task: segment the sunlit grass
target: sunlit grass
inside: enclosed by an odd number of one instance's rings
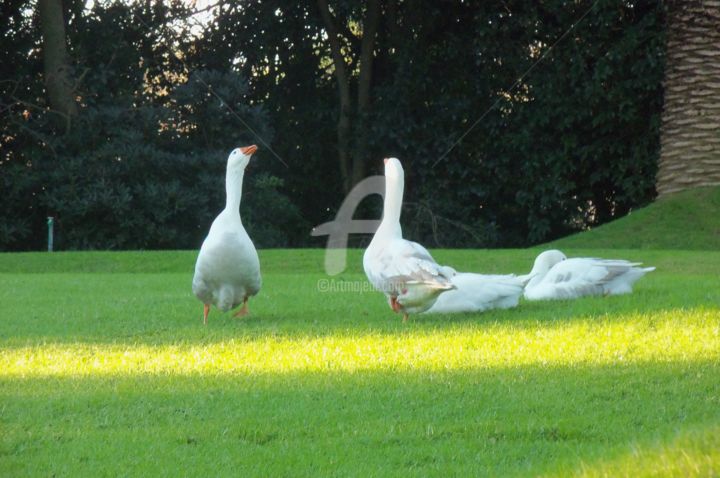
[[[585,478],[598,477],[673,476],[689,478],[694,477],[711,477],[720,476],[720,425],[711,425],[704,428],[695,429],[681,432],[666,443],[643,444],[637,443],[631,445],[629,452],[614,459],[597,463],[583,463],[576,476]]]
[[[699,309],[691,311],[674,310],[652,314],[637,313],[613,316],[611,320],[591,317],[568,323],[530,323],[517,327],[512,324],[491,324],[485,327],[454,326],[440,330],[406,331],[396,334],[335,335],[318,337],[297,337],[267,336],[259,338],[240,338],[202,344],[186,343],[167,345],[91,344],[45,344],[3,349],[0,353],[0,376],[18,377],[114,374],[128,375],[149,374],[245,374],[334,371],[443,370],[534,365],[540,366],[605,365],[609,364],[720,359],[720,326],[717,311]]]

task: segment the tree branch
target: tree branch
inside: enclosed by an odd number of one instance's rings
[[[380,16],[380,0],[369,0],[363,21],[363,32],[359,65],[358,90],[358,100],[359,127],[355,129],[354,136],[356,140],[355,146],[357,153],[353,156],[352,171],[352,183],[358,182],[366,175],[365,155],[361,152],[366,146],[368,137],[367,118],[366,114],[369,109],[371,100],[370,94],[373,74],[374,52]]]
[[[341,22],[335,21],[337,27],[344,38],[348,40],[351,45],[351,52],[354,56],[361,48],[361,43],[358,37],[350,30],[345,22]]]
[[[367,10],[363,24],[363,34],[361,46],[360,65],[360,69],[358,83],[358,108],[361,112],[369,106],[370,98],[370,89],[372,81],[372,73],[375,39],[378,27],[380,16],[380,9],[379,0],[370,0],[368,4]]]
[[[41,145],[49,149],[52,153],[54,157],[57,157],[57,153],[51,143],[43,135],[24,125],[16,120],[11,118],[10,121],[12,124],[16,126],[23,131],[34,137],[38,140]]]
[[[337,23],[328,6],[327,0],[316,0],[327,31],[333,63],[335,68],[335,74],[342,97],[344,89],[347,89],[349,100],[349,84],[345,60],[342,54]]]
[[[40,105],[23,100],[11,94],[10,99],[11,99],[18,104],[25,106],[29,108],[33,108],[39,110],[43,112],[52,112],[60,116],[68,122],[71,118],[63,112],[58,110],[56,110],[50,107],[44,107]]]
[[[397,0],[389,0],[386,7],[386,23],[389,34],[388,33],[389,39],[386,46],[388,48],[395,47],[400,35],[400,31],[398,25],[398,9]]]
[[[327,27],[328,22],[334,25],[335,31],[349,42],[351,47],[350,52],[354,57],[361,48],[361,44],[359,39],[348,27],[346,22],[339,21],[330,11],[326,0],[322,1],[318,0],[318,4],[320,8],[323,19]],[[321,7],[320,3],[325,4]]]
[[[345,190],[349,191],[352,186],[351,169],[351,160],[349,148],[349,141],[351,122],[351,102],[350,83],[346,64],[342,53],[340,40],[336,22],[329,9],[327,0],[316,0],[327,32],[334,68],[335,77],[338,85],[340,104],[340,111],[337,128],[338,148],[341,172]]]

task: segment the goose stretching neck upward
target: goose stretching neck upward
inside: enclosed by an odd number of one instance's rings
[[[385,194],[382,221],[363,257],[363,266],[368,279],[375,288],[385,294],[392,310],[403,315],[403,321],[407,321],[409,314],[422,312],[430,308],[440,295],[454,287],[449,280],[452,269],[438,265],[427,250],[420,244],[403,239],[400,218],[404,187],[404,171],[398,158],[386,158],[385,163]]]
[[[201,247],[196,263],[192,286],[193,293],[204,303],[204,313],[203,320],[206,325],[211,304],[225,312],[243,303],[243,307],[234,315],[240,316],[248,314],[247,300],[259,292],[261,285],[259,258],[253,243],[244,228],[239,213],[244,173],[252,155],[257,149],[256,145],[233,149],[228,158],[226,176],[226,208],[214,219],[208,234]]]
[[[594,258],[567,258],[560,250],[547,250],[537,256],[530,274],[523,276],[529,280],[524,293],[525,298],[529,300],[560,299],[568,299],[591,295],[614,295],[631,293],[633,284],[648,272],[655,270],[654,267],[639,267],[641,263],[624,260],[613,260]]]

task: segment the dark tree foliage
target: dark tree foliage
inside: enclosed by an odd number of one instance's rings
[[[213,218],[223,208],[225,159],[232,148],[253,143],[261,146],[246,175],[241,213],[252,237],[260,247],[323,245],[308,234],[312,226],[332,219],[343,198],[337,143],[338,96],[323,21],[314,0],[217,3],[212,21],[203,25],[182,2],[98,2],[89,12],[80,1],[65,2],[69,54],[77,82],[78,113],[68,131],[53,122],[43,84],[41,42],[36,14],[25,2],[10,0],[2,4],[0,63],[0,250],[42,249],[47,215],[56,216],[58,248],[198,248]],[[405,234],[430,246],[498,247],[530,245],[605,222],[649,202],[654,196],[662,93],[664,12],[660,3],[602,0],[568,32],[592,4],[565,0],[488,2],[418,1],[384,1],[374,49],[369,107],[352,117],[357,133],[352,137],[354,154],[364,157],[370,173],[381,173],[382,157],[399,156],[406,169],[406,200],[403,219]],[[354,59],[364,13],[362,2],[330,1],[334,16],[346,31],[346,51]],[[373,198],[357,215],[379,216],[378,201]]]
[[[653,2],[627,4],[603,1],[511,91],[507,91],[586,10],[589,5],[557,0],[549,2],[483,2],[478,6],[426,2],[408,22],[389,68],[394,72],[390,81],[379,88],[373,136],[391,152],[406,160],[410,199],[422,206],[408,211],[413,219],[405,224],[430,224],[437,221],[439,243],[474,247],[522,245],[543,241],[612,219],[652,200],[658,148],[659,113],[661,109],[662,41],[661,9]],[[483,118],[441,161],[437,162],[483,113]],[[416,236],[431,243],[432,237],[426,226],[420,226]]]
[[[238,118],[251,125],[268,142],[274,137],[266,112],[248,96],[248,83],[229,63],[222,68],[187,70],[186,63],[177,59],[168,44],[180,50],[193,48],[193,44],[178,45],[173,42],[190,35],[165,28],[168,19],[188,14],[179,8],[166,10],[158,4],[151,10],[117,3],[71,18],[71,48],[79,70],[83,71],[83,82],[77,93],[82,99],[82,107],[69,132],[59,132],[53,127],[51,111],[44,105],[40,85],[28,96],[38,103],[15,101],[21,81],[4,87],[7,96],[4,153],[0,167],[4,198],[0,212],[0,248],[5,249],[39,249],[45,244],[45,216],[56,217],[56,247],[70,249],[198,248],[216,214],[224,207],[226,158],[232,148],[257,142]],[[279,191],[285,182],[269,172],[270,155],[260,152],[251,164],[244,186],[243,220],[257,243],[270,247],[293,245],[293,238],[308,227],[301,218],[298,207]]]

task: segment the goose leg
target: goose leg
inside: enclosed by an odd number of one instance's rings
[[[210,309],[210,305],[208,304],[204,304],[204,316],[203,321],[204,319],[204,325],[207,325],[207,320]]]
[[[245,297],[243,301],[243,305],[240,310],[239,310],[233,315],[236,317],[242,317],[248,314],[249,313],[248,306],[248,297]]]
[[[389,299],[389,303],[391,308],[394,312],[399,313],[401,309],[401,305],[397,302],[397,297],[391,296]]]
[[[391,296],[389,299],[390,306],[393,311],[397,313],[403,312],[403,323],[407,322],[409,315],[408,313],[404,312],[402,307],[400,303],[397,301],[397,297]]]

